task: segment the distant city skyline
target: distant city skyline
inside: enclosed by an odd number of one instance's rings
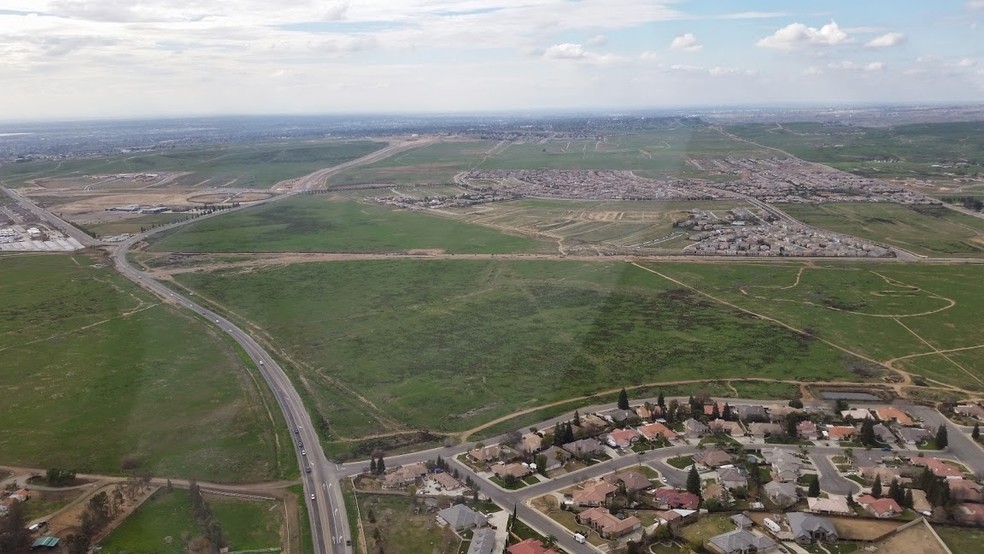
[[[824,2],[670,0],[288,0],[277,2],[246,0],[5,0],[0,8],[0,120],[28,120],[313,113],[421,113],[665,109],[707,106],[978,102],[984,95],[984,0]]]

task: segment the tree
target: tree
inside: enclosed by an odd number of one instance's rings
[[[874,423],[871,418],[867,418],[862,422],[859,440],[864,446],[872,447],[877,445],[877,438],[873,429]]]
[[[622,388],[619,394],[618,398],[617,407],[622,410],[628,410],[630,406],[629,407],[629,402],[626,390]]]
[[[903,507],[911,509],[914,504],[912,489],[908,488],[905,493],[902,504]]]
[[[820,496],[820,489],[819,478],[815,475],[810,482],[808,490],[808,496],[811,497],[816,498]]]
[[[68,554],[86,554],[88,551],[91,544],[90,538],[83,534],[71,534],[66,539],[67,550]]]
[[[718,407],[718,404],[715,402],[712,406],[711,416],[710,417],[715,420],[720,418],[720,411]]]
[[[661,389],[660,390],[657,399],[657,405],[665,409],[666,405],[665,402],[665,398],[663,393]]]
[[[802,409],[803,407],[803,401],[797,398],[794,398],[788,402],[788,406],[797,409]]]
[[[31,539],[30,534],[26,527],[26,517],[24,505],[20,503],[15,503],[10,506],[6,515],[0,518],[0,552],[15,554],[20,554],[30,552]]]
[[[686,490],[691,493],[700,496],[701,492],[701,484],[700,477],[695,464],[690,467],[690,469],[687,477]]]
[[[848,492],[848,494],[846,500],[847,504],[849,507],[854,508],[856,503],[851,492]]]
[[[377,473],[376,468],[376,462],[375,457],[372,457],[370,461],[369,471],[372,475]]]
[[[880,476],[881,475],[877,475],[871,489],[871,495],[876,498],[880,498],[882,494],[882,484]]]
[[[938,429],[935,438],[935,442],[938,449],[946,449],[948,445],[947,429],[945,424],[941,424]]]
[[[581,421],[580,416],[578,411],[576,410],[574,414],[573,423],[574,426],[580,427],[581,425]]]
[[[729,403],[725,402],[722,414],[722,419],[727,421],[731,421],[735,419],[732,408]]]
[[[978,422],[975,422],[975,424],[972,431],[971,436],[974,441],[979,441],[980,437],[980,427]]]
[[[378,455],[377,466],[377,473],[381,475],[385,473],[386,469],[384,460],[382,455]]]
[[[905,492],[900,484],[899,484],[897,479],[893,479],[889,487],[889,497],[896,501],[900,506],[904,505],[905,499]]]

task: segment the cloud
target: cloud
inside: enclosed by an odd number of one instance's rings
[[[828,64],[828,68],[835,69],[868,72],[879,72],[885,69],[885,64],[882,62],[871,62],[867,64],[861,64],[850,61],[844,61],[840,62],[835,62]]]
[[[587,52],[581,44],[571,43],[563,43],[550,46],[544,51],[543,57],[550,59],[582,59],[587,56]]]
[[[671,50],[690,52],[697,52],[702,49],[702,45],[699,44],[696,37],[693,33],[686,33],[681,35],[677,35],[672,41],[670,47]]]
[[[766,12],[749,11],[743,12],[722,15],[717,17],[717,19],[723,19],[727,20],[738,19],[760,19],[782,17],[788,16],[789,14],[785,12]]]
[[[713,77],[738,76],[752,76],[756,75],[756,72],[752,70],[746,70],[734,67],[727,67],[718,66],[711,68],[708,72],[708,74]]]
[[[818,68],[814,66],[811,66],[801,72],[802,75],[807,76],[811,76],[822,75],[823,73],[822,69]]]
[[[968,67],[972,67],[976,65],[976,61],[970,58],[963,58],[956,63],[957,67],[967,68]]]
[[[871,48],[884,48],[899,45],[905,43],[907,39],[904,34],[897,32],[889,32],[873,39],[865,44],[866,47]]]
[[[841,29],[834,20],[818,29],[801,23],[792,23],[770,35],[759,40],[756,44],[757,46],[785,50],[791,50],[809,47],[828,47],[851,42],[850,38],[846,32]]]
[[[966,8],[973,11],[980,10],[984,10],[984,0],[967,0],[966,4]]]
[[[601,46],[606,44],[608,40],[606,36],[602,34],[598,34],[588,39],[586,43],[589,47]]]

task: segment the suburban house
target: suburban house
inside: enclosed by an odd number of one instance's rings
[[[460,531],[478,527],[485,527],[488,522],[487,518],[483,515],[462,504],[458,504],[439,511],[437,515],[437,521],[440,526],[448,526],[456,531]]]
[[[673,527],[677,527],[691,523],[697,520],[698,512],[697,510],[678,509],[673,509],[658,513],[659,523],[662,525],[669,525]]]
[[[432,475],[431,479],[444,490],[449,491],[462,488],[462,484],[450,474],[446,472],[440,472]]]
[[[632,444],[638,441],[640,437],[638,433],[633,429],[628,428],[624,429],[616,429],[607,434],[606,443],[613,448],[624,449],[630,448]]]
[[[803,439],[810,440],[818,440],[821,435],[815,423],[809,420],[805,420],[798,423],[796,427],[798,436]]]
[[[426,465],[423,463],[414,463],[404,465],[389,473],[383,475],[383,488],[394,488],[408,486],[414,484],[418,478],[426,476],[428,472]]]
[[[744,514],[737,514],[730,517],[731,521],[736,525],[738,529],[745,530],[749,530],[754,525],[754,521]]]
[[[802,463],[800,459],[795,453],[777,448],[763,452],[766,461],[770,464],[773,478],[777,481],[784,482],[795,482],[799,476]]]
[[[536,433],[528,433],[522,436],[521,449],[526,453],[532,453],[542,449],[542,437]]]
[[[738,414],[740,419],[746,423],[755,422],[765,422],[769,421],[769,417],[768,412],[764,406],[758,405],[743,405],[738,407]]]
[[[895,425],[894,429],[901,442],[908,446],[914,446],[926,441],[933,436],[931,432],[920,427],[904,427]]]
[[[597,530],[602,537],[610,539],[619,537],[631,532],[641,527],[641,521],[635,516],[620,518],[612,514],[606,508],[596,507],[580,512],[577,516],[577,522],[588,525]]]
[[[520,479],[532,473],[528,465],[521,463],[511,463],[507,464],[500,462],[491,466],[491,471],[502,480],[508,476],[518,479]]]
[[[847,500],[845,496],[831,496],[827,498],[817,497],[819,498],[808,497],[807,500],[809,511],[815,513],[849,515],[854,513],[847,504]]]
[[[830,440],[839,441],[852,440],[857,434],[857,429],[852,426],[841,426],[829,424],[825,426],[825,436]]]
[[[912,419],[903,411],[895,407],[889,406],[875,408],[875,413],[878,419],[883,422],[893,422],[906,426],[914,425]]]
[[[734,437],[743,436],[745,432],[740,423],[736,421],[728,421],[721,419],[716,419],[709,422],[708,426],[713,433],[724,434]]]
[[[600,506],[605,505],[609,497],[613,496],[618,489],[616,485],[602,481],[573,492],[573,501],[576,506]]]
[[[717,470],[718,480],[722,485],[730,489],[743,487],[747,487],[747,478],[741,470],[735,467],[729,467],[727,468],[720,468]]]
[[[551,549],[548,549],[541,544],[538,540],[530,538],[518,543],[510,546],[506,549],[509,554],[557,554],[557,552]]]
[[[685,436],[689,438],[699,438],[710,434],[710,430],[708,426],[696,419],[690,418],[683,422],[684,432]]]
[[[801,413],[802,410],[788,406],[781,406],[772,406],[768,408],[769,421],[773,423],[784,423],[789,415]]]
[[[981,485],[973,481],[966,479],[952,479],[948,481],[951,497],[959,501],[966,502],[973,502],[978,503],[983,501]]]
[[[723,505],[727,505],[730,504],[731,498],[727,491],[726,487],[719,483],[713,482],[705,482],[704,487],[702,492],[702,496],[705,501],[713,500]]]
[[[706,547],[712,552],[719,554],[731,554],[768,553],[778,549],[778,544],[772,539],[766,536],[753,533],[747,530],[740,529],[715,536],[708,540]]]
[[[960,522],[966,524],[978,526],[984,525],[984,505],[980,504],[965,503],[959,505],[955,511],[954,517]]]
[[[860,473],[863,478],[869,481],[873,481],[877,478],[880,478],[882,484],[887,486],[889,484],[894,480],[899,480],[901,483],[901,477],[899,471],[896,469],[883,466],[873,466],[871,467],[863,467],[860,469]]]
[[[859,468],[871,467],[875,467],[882,464],[885,456],[884,452],[879,449],[853,449],[852,456],[852,460],[855,466]]]
[[[637,430],[640,435],[646,440],[651,441],[655,440],[660,436],[667,440],[677,437],[677,433],[662,423],[658,422],[654,422],[640,427]]]
[[[670,488],[659,488],[654,493],[654,498],[660,509],[675,509],[679,508],[683,509],[694,510],[698,508],[701,499],[696,495],[692,493],[684,491],[680,491]]]
[[[549,471],[562,467],[572,456],[570,453],[557,446],[551,446],[551,447],[538,454],[544,458],[543,462],[544,464],[543,471]]]
[[[840,413],[841,417],[845,419],[849,418],[853,420],[861,420],[873,418],[871,413],[868,409],[854,408],[856,409],[842,410]]]
[[[484,527],[476,530],[473,534],[466,554],[493,554],[496,544],[496,534],[494,530],[488,527]]]
[[[902,513],[903,510],[894,499],[888,498],[875,498],[870,495],[865,494],[858,497],[857,500],[858,504],[862,505],[866,513],[877,518],[890,518]]]
[[[602,478],[605,482],[618,486],[620,484],[625,487],[626,492],[636,492],[648,489],[652,487],[651,481],[644,475],[636,471],[626,471],[624,472],[611,474],[607,475]]]
[[[562,445],[562,448],[577,458],[588,458],[602,452],[603,448],[600,442],[593,438],[586,438]]]
[[[922,457],[912,457],[910,461],[914,465],[928,468],[934,476],[949,479],[962,479],[963,475],[959,468],[953,465],[946,463],[942,460],[936,458]]]
[[[647,406],[643,405],[635,408],[635,412],[638,417],[643,420],[649,420],[655,416],[655,413],[659,406],[653,406],[653,410],[649,409]]]
[[[962,404],[964,405],[959,405],[954,409],[955,413],[965,416],[984,421],[984,407],[982,407],[978,404]]]
[[[812,514],[799,512],[786,513],[787,522],[796,542],[802,544],[807,544],[815,542],[836,542],[838,539],[837,531],[829,519]]]
[[[878,423],[873,426],[873,431],[878,441],[886,444],[890,444],[896,440],[895,436],[889,428],[882,423]]]
[[[499,460],[502,455],[511,451],[512,450],[507,447],[497,444],[478,448],[468,451],[468,456],[475,461],[481,464],[485,464],[491,462]]]
[[[784,428],[778,424],[774,423],[755,422],[748,425],[750,434],[755,437],[763,438],[769,436],[777,436],[785,434]]]
[[[764,491],[768,497],[773,503],[782,508],[788,507],[794,504],[799,500],[795,482],[787,482],[771,481],[763,486]]]
[[[707,469],[711,469],[732,463],[731,455],[724,451],[716,448],[697,452],[693,456],[694,462],[700,466]]]
[[[609,422],[618,424],[634,418],[638,417],[635,412],[631,410],[616,409],[599,414]]]

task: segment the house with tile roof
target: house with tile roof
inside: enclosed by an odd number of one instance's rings
[[[610,513],[606,508],[596,507],[580,512],[576,517],[577,521],[582,524],[587,525],[595,529],[602,537],[610,539],[620,537],[633,531],[641,527],[641,522],[636,516],[631,516],[620,518]]]
[[[857,502],[864,508],[865,512],[874,517],[879,518],[891,518],[902,513],[904,511],[893,498],[876,498],[867,494],[857,497]]]

